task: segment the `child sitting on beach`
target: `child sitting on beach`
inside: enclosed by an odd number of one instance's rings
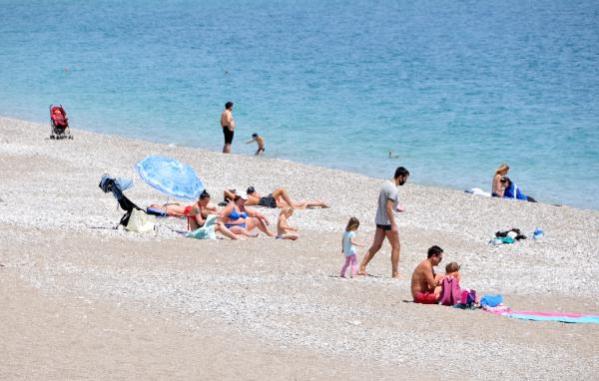
[[[345,279],[345,274],[348,267],[351,266],[350,275],[352,278],[357,272],[357,255],[356,246],[363,247],[364,245],[355,241],[356,232],[360,224],[359,220],[355,217],[351,217],[346,227],[342,240],[342,252],[345,257],[345,262],[341,270],[340,276]]]
[[[450,263],[446,265],[446,272],[445,277],[452,277],[456,279],[459,283],[461,280],[461,276],[459,271],[460,269],[460,265],[456,262],[450,262]]]
[[[265,141],[263,137],[258,135],[257,133],[253,133],[252,135],[252,139],[246,142],[246,144],[251,144],[249,143],[256,142],[258,146],[257,152],[256,150],[255,155],[260,155],[260,154],[265,152]]]
[[[299,238],[298,229],[288,225],[288,219],[293,215],[294,209],[289,207],[281,210],[278,218],[277,225],[277,234],[276,238],[279,239],[297,240]]]
[[[457,305],[461,308],[471,308],[479,303],[475,290],[467,288],[462,288],[460,284],[461,278],[460,270],[461,266],[457,262],[452,262],[446,265],[446,272],[442,282],[442,294],[439,302],[444,305]]]

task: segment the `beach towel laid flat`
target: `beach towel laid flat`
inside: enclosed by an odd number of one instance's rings
[[[556,312],[517,311],[513,311],[509,307],[501,306],[495,307],[483,307],[484,311],[491,313],[511,318],[536,321],[548,321],[568,323],[576,323],[599,324],[599,315],[589,314],[568,313]]]
[[[487,197],[491,197],[491,193],[485,191],[480,188],[474,187],[476,188],[466,189],[464,192],[468,194],[471,194],[477,196]]]
[[[186,237],[190,238],[201,239],[216,239],[216,235],[215,231],[217,219],[217,215],[210,215],[206,220],[203,226],[193,231],[186,233]]]

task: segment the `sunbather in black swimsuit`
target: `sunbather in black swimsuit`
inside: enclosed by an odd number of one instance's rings
[[[269,195],[264,197],[260,197],[260,198],[257,205],[270,208],[277,208],[277,206],[276,199],[271,195],[273,194],[269,194]]]
[[[229,126],[223,126],[223,132],[224,136],[225,144],[232,144],[233,139],[234,135],[234,131],[229,130]]]

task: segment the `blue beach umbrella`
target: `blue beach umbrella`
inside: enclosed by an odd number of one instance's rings
[[[136,168],[142,179],[149,185],[163,193],[178,199],[196,200],[204,188],[202,181],[200,180],[191,166],[182,163],[177,160],[171,158],[159,156],[149,156],[137,163]]]

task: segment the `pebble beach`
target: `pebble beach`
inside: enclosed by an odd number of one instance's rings
[[[521,321],[474,310],[412,304],[409,276],[431,245],[440,245],[446,253],[438,272],[450,261],[461,263],[462,285],[477,290],[478,294],[503,294],[506,305],[523,310],[599,313],[599,261],[599,211],[487,198],[449,189],[423,186],[409,182],[398,191],[406,211],[399,216],[401,245],[400,279],[390,279],[390,248],[386,242],[368,269],[372,276],[343,279],[337,274],[343,262],[339,241],[348,218],[355,215],[362,222],[357,237],[368,245],[372,241],[378,191],[383,179],[393,174],[381,173],[379,178],[265,157],[229,155],[199,149],[73,130],[74,140],[50,141],[48,126],[10,118],[0,118],[0,286],[1,308],[0,348],[5,357],[0,363],[0,379],[282,379],[496,379],[596,379],[599,369],[599,325]],[[284,186],[295,199],[325,199],[331,208],[297,211],[289,222],[300,229],[300,240],[292,242],[260,237],[243,241],[202,241],[182,238],[186,220],[159,218],[156,231],[143,234],[114,229],[122,214],[114,198],[97,187],[103,173],[134,180],[134,187],[125,194],[139,206],[165,202],[169,199],[141,181],[133,166],[147,155],[168,155],[194,167],[216,202],[221,200],[223,189],[245,190],[251,184],[262,194]],[[512,245],[493,246],[488,243],[496,231],[516,227],[530,238]],[[541,240],[532,240],[532,232],[540,226],[546,234]],[[274,225],[278,211],[260,208]]]

